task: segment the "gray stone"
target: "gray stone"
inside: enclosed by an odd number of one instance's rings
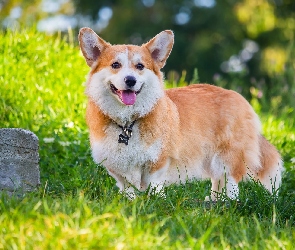
[[[5,191],[10,194],[22,192],[26,192],[35,190],[40,184],[39,155],[38,151],[39,147],[39,141],[37,136],[33,133],[29,131],[23,129],[15,128],[7,128],[3,129],[0,129],[0,191]]]

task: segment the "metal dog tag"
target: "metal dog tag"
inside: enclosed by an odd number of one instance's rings
[[[123,144],[128,145],[128,143],[129,137],[122,134],[119,135],[118,143],[125,143]]]

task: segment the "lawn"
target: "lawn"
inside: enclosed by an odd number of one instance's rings
[[[39,137],[40,151],[41,186],[37,191],[19,198],[2,195],[0,199],[0,249],[293,249],[295,240],[295,160],[294,151],[295,145],[294,110],[290,108],[276,116],[269,114],[261,114],[264,134],[282,153],[286,169],[283,179],[283,184],[277,197],[270,195],[257,182],[242,183],[239,202],[228,200],[212,204],[201,202],[209,193],[211,184],[207,181],[198,181],[178,186],[173,185],[165,189],[166,198],[140,193],[134,201],[130,201],[118,192],[113,179],[109,177],[103,167],[93,163],[89,147],[88,132],[84,119],[86,104],[84,85],[88,69],[70,33],[66,40],[58,36],[48,36],[30,29],[19,32],[8,31],[0,34],[0,127],[18,127],[31,130]]]

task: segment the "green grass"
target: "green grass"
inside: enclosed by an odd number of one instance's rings
[[[291,109],[281,114],[280,118],[269,115],[262,115],[264,135],[282,152],[286,168],[281,189],[277,198],[267,193],[259,184],[254,182],[241,184],[240,201],[218,202],[212,205],[200,201],[209,194],[210,184],[207,180],[178,186],[173,185],[166,188],[166,199],[156,196],[148,196],[142,192],[137,199],[131,202],[119,193],[114,181],[103,168],[93,163],[89,147],[88,134],[84,119],[86,103],[84,92],[84,83],[88,69],[77,47],[58,38],[47,36],[30,29],[15,33],[10,31],[1,34],[0,47],[0,127],[19,127],[32,130],[40,139],[40,150],[41,186],[38,191],[25,195],[21,198],[2,196],[0,200],[0,249],[293,249],[295,240],[295,179],[294,154],[295,142],[294,113]]]

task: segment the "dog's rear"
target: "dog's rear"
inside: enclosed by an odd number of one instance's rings
[[[239,192],[238,184],[241,180],[246,179],[250,176],[254,179],[258,180],[271,192],[279,187],[281,180],[282,163],[278,152],[261,134],[261,125],[258,117],[248,102],[240,95],[236,92],[205,84],[196,84],[185,88],[171,89],[166,92],[169,97],[177,107],[179,123],[171,124],[174,139],[171,143],[176,144],[175,148],[171,150],[170,155],[178,155],[170,164],[171,166],[168,171],[174,174],[170,174],[168,179],[172,179],[175,183],[179,177],[181,182],[193,178],[210,178],[212,184],[211,195],[211,199],[215,200],[224,190],[230,198],[236,198]],[[177,168],[179,173],[174,170]],[[169,118],[165,119],[169,122]]]
[[[261,152],[260,159],[261,164],[262,168],[258,171],[257,175],[257,179],[272,193],[279,188],[279,187],[281,183],[281,174],[283,170],[283,166],[282,161],[280,155],[274,146],[271,144],[261,135],[259,138],[260,152]]]

